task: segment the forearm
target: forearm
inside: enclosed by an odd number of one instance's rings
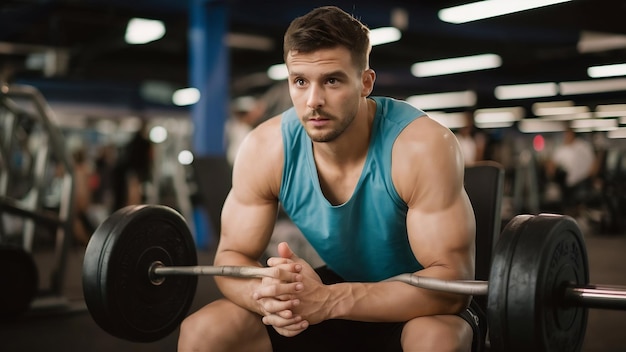
[[[331,318],[376,322],[387,322],[406,321],[420,316],[450,314],[456,314],[463,310],[469,302],[470,297],[461,295],[455,295],[419,288],[400,282],[389,281],[376,283],[342,283],[329,286],[331,293],[330,303],[332,307],[330,311]],[[420,275],[430,275],[426,272],[419,272]]]
[[[260,284],[261,279],[257,278],[237,278],[221,276],[216,276],[215,279],[217,285],[222,294],[227,298],[238,305],[256,313],[261,314],[258,304],[253,300],[252,295]],[[227,265],[231,266],[254,266],[261,267],[260,263],[234,251],[224,251],[216,255],[214,265],[219,266]]]

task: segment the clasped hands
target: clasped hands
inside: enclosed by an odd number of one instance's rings
[[[302,259],[296,256],[284,241],[278,245],[279,257],[271,257],[267,263],[269,267],[276,269],[273,277],[263,277],[261,283],[253,293],[253,298],[257,303],[263,315],[262,320],[264,324],[272,326],[279,334],[289,337],[297,335],[308,328],[311,324],[316,324],[329,318],[328,302],[330,295],[329,287],[324,285],[319,277],[312,267]]]

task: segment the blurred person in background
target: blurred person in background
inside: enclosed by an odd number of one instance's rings
[[[596,155],[592,144],[576,134],[576,133],[570,126],[564,131],[562,143],[556,147],[554,151],[548,159],[545,166],[546,174],[548,181],[555,182],[560,185],[561,193],[561,203],[564,213],[577,218],[580,214],[580,209],[591,189],[594,173],[596,169]]]
[[[484,160],[485,150],[487,143],[487,139],[486,135],[475,127],[474,120],[472,111],[464,113],[465,119],[465,125],[457,130],[455,134],[459,142],[466,166],[473,164],[478,161]]]

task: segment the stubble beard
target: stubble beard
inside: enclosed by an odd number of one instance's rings
[[[346,118],[342,119],[321,109],[317,109],[307,113],[302,120],[305,122],[315,117],[321,116],[326,119],[339,123],[339,125],[332,129],[327,131],[321,131],[305,129],[308,135],[313,142],[324,143],[332,142],[336,139],[349,127],[356,117],[356,113],[348,114]]]

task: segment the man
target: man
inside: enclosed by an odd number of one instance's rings
[[[546,170],[548,179],[561,183],[561,193],[564,211],[568,215],[576,217],[580,215],[579,207],[581,206],[592,187],[592,179],[594,175],[596,164],[596,158],[594,149],[591,143],[578,136],[569,125],[563,133],[563,141],[561,145],[557,146],[554,152],[548,160],[546,164]]]
[[[470,298],[421,289],[399,282],[380,282],[392,276],[408,272],[446,280],[473,279],[475,222],[471,206],[463,187],[463,161],[458,142],[450,131],[406,103],[386,98],[370,98],[376,76],[368,62],[370,47],[367,27],[337,7],[323,7],[293,21],[285,34],[284,54],[289,73],[289,90],[294,108],[262,124],[250,133],[242,145],[233,169],[233,187],[223,207],[221,236],[215,258],[215,265],[261,266],[258,262],[269,241],[279,204],[304,234],[328,266],[316,271],[294,254],[286,243],[278,244],[279,257],[269,258],[268,263],[275,277],[259,279],[215,278],[225,298],[212,302],[187,318],[180,328],[179,351],[422,351],[469,350],[473,339],[474,316],[465,311]]]

